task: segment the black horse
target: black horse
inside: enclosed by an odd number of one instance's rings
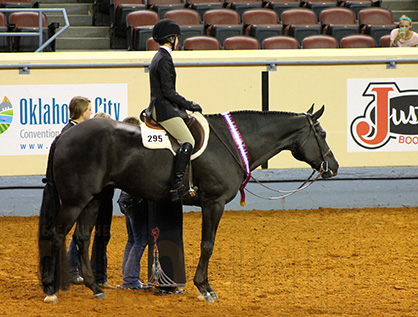
[[[95,282],[88,256],[88,248],[92,229],[97,215],[101,192],[106,187],[119,188],[136,196],[155,201],[168,200],[173,166],[173,155],[168,150],[150,150],[143,147],[140,128],[112,120],[100,118],[86,121],[65,132],[54,142],[49,154],[46,181],[40,215],[39,226],[39,244],[40,266],[43,288],[47,296],[45,302],[57,302],[56,293],[60,287],[64,289],[69,287],[68,266],[65,255],[66,250],[65,237],[76,221],[75,241],[78,247],[86,286],[93,290],[95,297],[105,297],[104,293]],[[213,250],[217,228],[226,204],[234,198],[245,176],[245,171],[239,157],[239,153],[222,115],[206,115],[211,129],[208,146],[204,153],[192,162],[193,182],[198,188],[197,195],[182,203],[202,207],[202,234],[200,259],[194,279],[194,283],[200,292],[200,297],[210,302],[218,298],[208,281],[208,264]],[[296,159],[304,161],[327,178],[337,174],[338,164],[325,140],[325,132],[317,121],[324,111],[324,106],[314,114],[312,106],[307,113],[301,114],[282,112],[239,111],[231,113],[247,148],[251,171],[283,150],[290,150]]]

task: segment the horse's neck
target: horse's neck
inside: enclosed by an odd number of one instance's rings
[[[243,139],[250,157],[251,167],[253,169],[257,167],[269,159],[283,150],[290,150],[297,137],[297,134],[304,122],[300,115],[277,112],[264,113],[258,112],[232,112],[231,114]]]

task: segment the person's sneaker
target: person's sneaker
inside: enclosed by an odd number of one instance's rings
[[[107,282],[109,281],[106,281],[102,283],[98,283],[98,286],[101,288],[114,288]]]
[[[139,282],[140,284],[136,286],[119,285],[115,287],[118,289],[131,290],[144,290],[149,289],[153,286],[150,286],[147,284],[140,282]]]
[[[84,284],[84,281],[83,277],[79,276],[74,276],[76,277],[72,277],[70,280],[71,283],[76,285],[80,285]]]
[[[142,289],[151,289],[152,287],[152,285],[147,284],[149,283],[144,283],[140,281],[139,282],[139,288]]]

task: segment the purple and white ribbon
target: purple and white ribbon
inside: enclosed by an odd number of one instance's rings
[[[241,206],[246,206],[245,198],[245,194],[244,189],[248,182],[251,176],[250,162],[247,149],[245,145],[244,141],[229,111],[221,114],[223,117],[228,127],[237,148],[246,173],[245,178],[240,187],[240,191],[241,197],[240,202]]]

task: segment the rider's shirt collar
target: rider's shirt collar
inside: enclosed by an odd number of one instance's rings
[[[160,48],[164,49],[171,55],[172,50],[168,47],[164,45],[160,46]]]

